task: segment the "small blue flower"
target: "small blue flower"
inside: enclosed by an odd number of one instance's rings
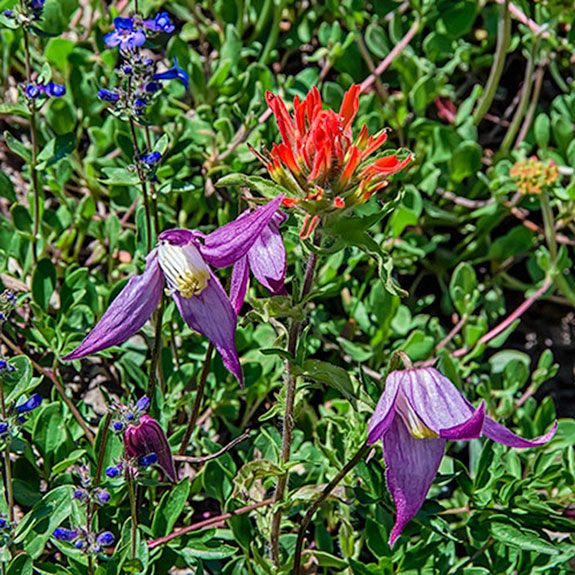
[[[136,98],[134,101],[134,106],[136,110],[141,110],[147,106],[147,102],[145,99],[141,98]]]
[[[161,88],[161,83],[155,81],[151,81],[143,85],[143,90],[147,93],[152,94],[158,92]]]
[[[43,10],[45,2],[45,0],[32,0],[28,3],[28,7],[32,10],[37,12]]]
[[[138,464],[142,467],[146,467],[151,466],[157,463],[158,461],[158,457],[155,453],[151,453],[147,455],[140,458],[139,457]]]
[[[136,409],[140,412],[145,412],[148,408],[150,404],[150,400],[148,397],[144,396],[143,397],[139,399],[135,406]],[[158,157],[157,160],[153,160],[153,161],[157,161],[159,160],[161,156],[157,151],[153,153],[143,157],[141,161],[145,161],[144,158],[148,156],[154,156],[156,153]]]
[[[41,405],[42,401],[42,395],[36,394],[31,397],[24,403],[15,407],[15,410],[20,414],[29,412],[35,409]]]
[[[76,489],[73,494],[73,497],[77,500],[82,501],[86,500],[88,494],[87,493],[84,489]]]
[[[146,154],[142,156],[141,161],[151,167],[155,165],[155,164],[159,162],[162,156],[159,152],[151,152],[153,153]],[[141,400],[135,406],[141,411],[145,411],[149,404],[149,399],[145,398],[148,403],[144,409],[138,407]]]
[[[120,421],[116,421],[113,423],[113,427],[114,431],[119,432],[123,431],[124,427],[125,427],[123,423]]]
[[[39,97],[41,93],[41,91],[39,87],[34,84],[29,84],[25,87],[24,91],[27,97],[31,99],[35,99]]]
[[[70,530],[62,528],[56,528],[53,533],[54,538],[60,541],[72,541],[78,537],[79,533],[77,530]]]
[[[115,539],[113,534],[109,532],[102,532],[97,536],[96,541],[101,545],[110,545],[114,542],[114,538]]]
[[[107,477],[111,478],[115,478],[120,476],[122,470],[122,466],[120,465],[116,465],[118,466],[111,466],[107,468],[106,467],[105,473]]]
[[[9,428],[9,427],[8,423],[4,422],[0,422],[0,436],[1,436],[8,432]]]
[[[186,89],[188,89],[189,81],[189,77],[188,73],[177,65],[177,58],[175,58],[175,62],[174,67],[166,71],[161,73],[157,73],[152,76],[152,79],[157,80],[163,80],[180,79],[183,83]]]
[[[86,545],[85,541],[79,540],[74,543],[74,547],[77,549],[82,550],[85,546]]]
[[[52,80],[48,84],[42,87],[43,91],[50,97],[63,97],[66,93],[66,89],[64,85],[54,83]]]
[[[122,72],[125,76],[129,76],[132,75],[133,71],[133,70],[132,66],[126,65],[124,65],[121,70]]]
[[[162,12],[157,14],[153,20],[144,20],[144,26],[153,31],[160,32],[170,33],[174,31],[175,27],[171,22],[169,16],[167,12]]]
[[[3,15],[7,18],[13,18],[14,16],[14,14],[12,10],[5,10],[3,13]]]
[[[134,414],[130,413],[127,413],[125,416],[126,420],[131,421],[135,419],[135,418]]]
[[[108,102],[115,102],[119,100],[120,96],[117,92],[104,89],[100,89],[98,92],[98,97],[102,100]]]
[[[143,45],[146,39],[145,35],[142,30],[134,30],[134,22],[132,18],[126,18],[116,17],[114,20],[115,31],[107,34],[104,38],[105,43],[110,47],[120,46],[120,50],[128,51],[132,51],[135,47]]]
[[[110,500],[110,495],[108,491],[101,489],[100,489],[96,491],[95,495],[98,503],[102,504],[102,505],[106,503]]]
[[[6,360],[2,359],[0,359],[0,372],[2,372],[6,371],[11,372],[15,370],[14,366],[9,364]]]

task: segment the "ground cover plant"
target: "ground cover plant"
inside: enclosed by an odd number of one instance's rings
[[[571,0],[380,0],[375,2],[296,0],[202,1],[0,0],[0,163],[0,445],[2,464],[0,506],[0,573],[8,575],[219,574],[229,575],[306,574],[567,574],[575,569],[575,402],[573,344],[575,333],[575,90],[575,6]]]

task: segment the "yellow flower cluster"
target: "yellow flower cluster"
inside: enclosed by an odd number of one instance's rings
[[[544,163],[535,157],[532,157],[515,163],[510,170],[510,175],[516,182],[518,191],[522,194],[540,194],[543,188],[551,185],[557,180],[559,175],[557,167],[553,162]]]

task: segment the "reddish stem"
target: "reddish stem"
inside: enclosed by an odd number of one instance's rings
[[[271,498],[258,503],[243,507],[237,510],[214,517],[205,520],[177,530],[165,536],[148,542],[148,548],[151,550],[185,534],[188,533],[206,528],[222,522],[234,517],[247,513],[258,508],[272,504],[274,500]]]

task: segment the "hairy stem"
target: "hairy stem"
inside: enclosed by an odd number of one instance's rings
[[[353,469],[365,456],[371,447],[366,444],[364,444],[353,457],[334,477],[326,486],[318,497],[310,506],[303,519],[299,529],[294,554],[294,561],[292,575],[300,575],[301,558],[305,534],[309,524],[322,503],[326,500],[333,490],[342,480],[352,468]]]
[[[282,448],[281,452],[282,462],[285,466],[289,462],[293,437],[293,415],[295,400],[297,378],[286,360],[286,394],[282,438]],[[279,506],[272,517],[271,536],[271,556],[275,566],[279,566],[279,540],[283,510]],[[300,296],[300,302],[308,295],[312,287],[318,256],[315,251],[310,251],[308,258],[304,280]],[[289,330],[287,351],[292,356],[296,355],[298,338],[302,322],[292,318]],[[274,496],[274,503],[280,503],[284,496],[289,474],[285,472],[278,479]],[[316,232],[315,244],[317,245],[318,239]]]
[[[506,53],[509,47],[511,35],[511,15],[509,9],[509,0],[505,0],[501,7],[501,11],[499,21],[497,42],[495,55],[488,80],[483,94],[479,101],[473,114],[473,121],[477,126],[488,111],[494,98],[504,67],[506,57]]]
[[[101,481],[102,476],[102,472],[104,461],[109,435],[109,428],[111,423],[112,415],[109,411],[105,418],[102,435],[94,477],[94,487],[98,487]]]
[[[212,343],[209,342],[198,382],[196,393],[192,410],[188,424],[178,452],[180,456],[185,454],[192,434],[199,416],[208,374],[209,374],[214,347]]]

